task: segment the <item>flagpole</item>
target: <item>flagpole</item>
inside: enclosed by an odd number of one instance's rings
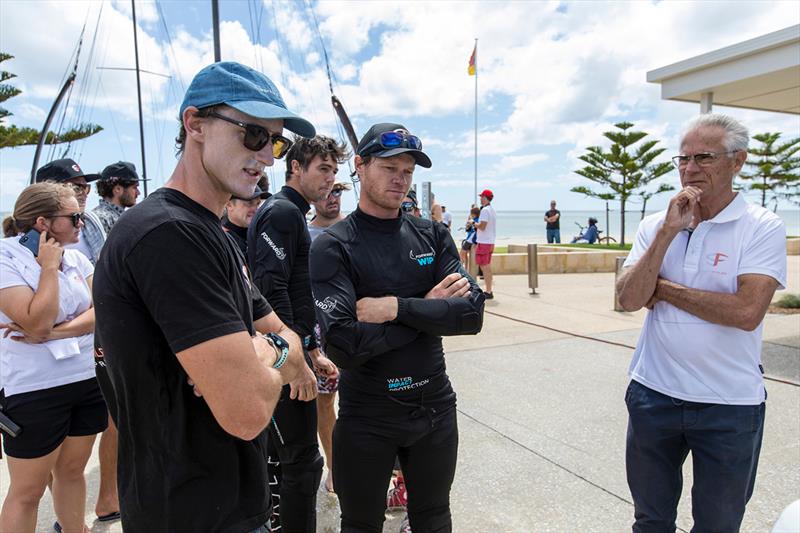
[[[475,129],[474,133],[475,141],[474,168],[474,187],[473,202],[477,202],[477,177],[478,155],[478,72],[477,49],[477,44],[478,40],[476,37],[474,51],[475,55],[474,59],[475,71]]]

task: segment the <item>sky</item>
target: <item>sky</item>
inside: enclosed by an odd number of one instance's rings
[[[467,75],[468,60],[478,38],[477,139],[477,188],[494,190],[496,210],[546,210],[554,198],[562,210],[603,210],[603,203],[569,191],[572,187],[592,184],[574,173],[587,146],[608,144],[601,134],[626,120],[667,148],[658,161],[676,154],[682,126],[700,111],[698,104],[661,101],[659,85],[645,82],[647,72],[694,56],[800,23],[796,1],[571,2],[551,1],[476,2],[220,0],[221,59],[239,61],[262,71],[278,85],[289,109],[314,122],[318,132],[343,139],[332,108],[325,59],[327,52],[335,90],[360,136],[375,122],[400,122],[421,139],[434,164],[431,169],[417,168],[414,183],[430,181],[438,201],[453,211],[464,211],[474,202],[475,150],[475,78]],[[96,172],[116,160],[132,161],[141,171],[135,71],[135,59],[130,1],[0,0],[0,50],[16,57],[0,66],[18,77],[9,82],[24,92],[3,105],[14,114],[6,123],[40,128],[72,64],[81,32],[85,27],[76,83],[52,129],[89,121],[104,126],[104,132],[66,147],[44,149],[41,163],[67,155],[78,161],[85,172]],[[142,90],[149,192],[164,184],[174,167],[178,108],[192,76],[214,59],[210,0],[135,1]],[[15,198],[28,182],[34,147],[0,150],[0,212],[11,212]],[[800,136],[800,117],[793,115],[714,107],[741,120],[754,133],[779,130],[787,138]],[[286,164],[279,160],[271,171],[272,187],[281,187]],[[667,206],[668,192],[649,201],[654,210]],[[354,209],[355,196],[344,198],[343,210]],[[678,185],[677,170],[660,179]],[[340,179],[348,179],[350,164],[340,166]],[[98,202],[93,191],[89,207]]]

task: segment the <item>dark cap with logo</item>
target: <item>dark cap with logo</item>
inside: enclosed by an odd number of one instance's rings
[[[100,180],[110,180],[115,179],[121,182],[134,182],[149,181],[146,179],[140,178],[133,163],[123,161],[119,161],[105,167],[100,174]]]
[[[369,156],[384,158],[391,157],[403,153],[407,153],[413,157],[417,165],[427,168],[431,168],[432,164],[430,159],[421,149],[421,141],[416,137],[410,134],[405,126],[393,123],[379,123],[372,126],[362,138],[359,143],[356,152],[360,157]],[[396,132],[413,139],[417,142],[419,147],[415,149],[408,140],[401,141],[397,147],[385,147],[380,142],[381,134]]]
[[[180,118],[187,107],[203,108],[221,104],[227,105],[255,118],[266,119],[282,119],[286,129],[304,137],[312,137],[316,134],[314,126],[310,122],[287,110],[286,106],[275,84],[265,75],[247,66],[234,62],[218,62],[204,68],[195,76],[186,92],[180,111]]]
[[[88,174],[84,173],[77,163],[73,159],[66,158],[52,161],[46,164],[37,170],[35,179],[36,183],[45,181],[66,182],[75,178],[84,177],[87,182],[94,181],[101,178],[99,174]]]

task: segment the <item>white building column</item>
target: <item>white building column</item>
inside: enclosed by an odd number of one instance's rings
[[[713,92],[702,92],[700,99],[700,113],[703,114],[711,113],[713,105]]]

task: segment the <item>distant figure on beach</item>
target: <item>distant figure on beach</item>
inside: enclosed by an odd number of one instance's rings
[[[442,205],[441,207],[442,211],[442,222],[448,229],[452,229],[452,213],[446,210],[446,206]]]
[[[493,299],[492,285],[493,279],[491,266],[491,262],[496,236],[496,214],[494,209],[491,204],[493,197],[493,193],[490,189],[485,189],[480,196],[481,207],[479,221],[477,225],[477,232],[475,252],[476,254],[476,262],[483,274],[485,283],[485,299]]]
[[[469,256],[477,242],[477,227],[480,215],[480,209],[473,206],[471,209],[469,218],[467,220],[465,227],[466,234],[465,239],[461,242],[460,257],[461,261],[465,269],[467,269],[469,265]]]
[[[671,199],[667,210],[643,218],[617,286],[618,301],[626,311],[649,308],[629,370],[631,380],[625,396],[629,416],[626,456],[627,477],[635,508],[633,531],[675,531],[678,504],[682,491],[682,466],[690,451],[693,464],[692,511],[695,531],[739,531],[747,503],[753,492],[763,433],[766,394],[761,363],[763,318],[776,289],[785,287],[787,272],[785,228],[781,219],[772,212],[749,202],[733,188],[733,181],[747,159],[749,133],[743,125],[726,115],[704,114],[691,121],[680,142],[680,155],[673,157],[683,189]]]
[[[544,214],[544,220],[546,223],[546,228],[547,244],[560,243],[560,211],[556,209],[556,201],[552,200],[550,203],[550,209]]]
[[[580,241],[584,241],[589,244],[593,244],[598,241],[599,236],[599,232],[596,225],[598,221],[593,217],[588,218],[588,226],[585,231],[572,239],[570,243],[576,243]]]
[[[437,203],[435,199],[435,195],[431,192],[431,220],[438,222],[443,222],[443,210],[441,205]]]

